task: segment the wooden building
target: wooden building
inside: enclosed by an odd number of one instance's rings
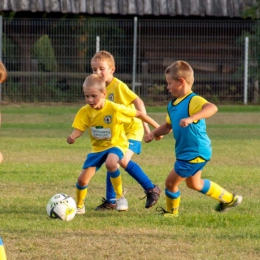
[[[0,0],[0,11],[27,12],[65,13],[97,15],[118,15],[157,16],[195,16],[204,17],[208,16],[217,17],[226,17],[235,18],[242,17],[242,14],[246,6],[251,6],[255,4],[257,0]]]

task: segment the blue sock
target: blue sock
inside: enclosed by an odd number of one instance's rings
[[[144,172],[139,165],[132,161],[129,161],[129,162],[125,170],[128,174],[136,180],[143,188],[145,190],[149,189],[154,188],[154,184],[152,182]]]
[[[204,184],[202,190],[200,192],[204,194],[207,194],[208,190],[209,192],[210,186],[210,181],[206,179],[204,179]]]
[[[114,190],[113,186],[110,179],[110,175],[107,171],[106,178],[106,200],[113,204],[115,204],[115,200],[110,201],[112,200],[110,199],[112,199],[116,198],[116,194]]]
[[[176,198],[180,197],[180,190],[179,190],[176,192],[171,192],[165,188],[165,195],[171,199],[178,199]]]
[[[88,185],[84,186],[80,186],[77,182],[76,184],[76,188],[80,190],[84,190],[84,189],[88,188]]]

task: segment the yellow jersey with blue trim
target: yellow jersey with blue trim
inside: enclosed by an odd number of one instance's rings
[[[106,98],[111,101],[118,104],[122,104],[126,106],[131,108],[135,108],[133,101],[138,97],[132,90],[131,91],[127,85],[118,79],[114,77],[110,84],[106,87],[106,90],[107,94]],[[133,118],[130,123],[125,124],[125,131],[128,139],[136,140],[141,142],[144,134],[143,124],[141,120],[137,118]]]
[[[129,124],[136,115],[136,109],[126,107],[126,106],[114,103],[110,101],[106,100],[104,107],[102,109],[98,110],[91,108],[88,104],[82,107],[77,113],[73,122],[72,127],[84,132],[88,130],[91,141],[92,147],[92,152],[101,152],[116,146],[118,148],[124,153],[128,150],[128,140],[126,136],[124,128],[124,124]]]

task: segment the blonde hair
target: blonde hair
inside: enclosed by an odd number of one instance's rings
[[[86,78],[83,84],[83,90],[91,87],[97,88],[100,92],[105,92],[106,88],[106,83],[104,79],[100,76],[96,74],[92,74]]]
[[[95,60],[99,60],[106,61],[108,63],[109,67],[115,67],[115,62],[114,58],[112,54],[106,51],[103,50],[98,52],[92,57],[91,62]]]
[[[175,80],[179,80],[181,78],[185,79],[186,81],[190,86],[193,85],[194,81],[194,72],[192,68],[187,62],[180,60],[175,62],[165,69],[165,74],[170,75],[171,78]]]

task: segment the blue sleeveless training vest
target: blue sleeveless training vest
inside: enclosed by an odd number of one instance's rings
[[[184,98],[181,102],[176,105],[172,105],[176,99],[170,102],[167,108],[169,117],[170,117],[173,132],[173,136],[176,142],[175,145],[175,152],[177,160],[189,161],[194,159],[200,157],[207,161],[210,160],[212,152],[211,142],[206,132],[206,126],[205,119],[200,119],[197,123],[193,123],[186,127],[180,127],[179,123],[181,119],[189,117],[189,105],[191,100],[196,94],[192,92],[191,94]]]

